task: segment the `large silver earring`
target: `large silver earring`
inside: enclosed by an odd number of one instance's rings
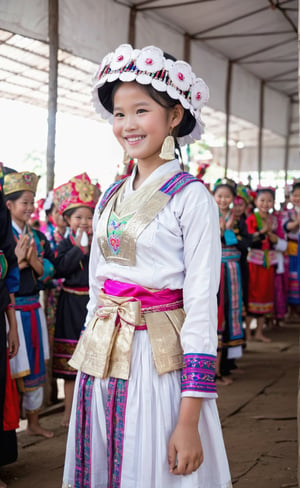
[[[164,139],[159,157],[164,160],[173,160],[175,156],[175,141],[173,136],[172,135],[168,135]]]

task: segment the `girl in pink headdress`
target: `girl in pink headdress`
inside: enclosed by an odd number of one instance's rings
[[[114,134],[124,149],[136,163],[131,175],[114,183],[105,193],[95,212],[90,261],[90,296],[85,327],[70,363],[78,370],[69,429],[63,483],[63,487],[118,488],[231,488],[230,475],[216,403],[215,367],[217,344],[217,296],[221,258],[217,207],[211,195],[200,180],[182,171],[174,147],[199,139],[202,131],[200,110],[208,98],[208,89],[204,82],[194,74],[187,63],[171,59],[158,48],[151,46],[139,50],[123,44],[103,59],[95,79],[93,97],[98,111],[113,124]]]
[[[67,363],[73,353],[86,317],[86,307],[88,302],[89,280],[88,270],[90,253],[90,245],[92,234],[92,221],[94,209],[99,196],[98,186],[92,184],[87,174],[85,173],[74,177],[67,183],[54,190],[54,203],[65,220],[69,228],[69,235],[61,240],[57,247],[55,263],[57,276],[64,279],[58,300],[56,316],[53,350],[53,377],[64,378],[65,410],[62,425],[68,426],[70,417],[76,371]]]

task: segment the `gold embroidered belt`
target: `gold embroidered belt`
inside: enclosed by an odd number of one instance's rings
[[[152,349],[154,363],[159,375],[172,371],[180,369],[184,366],[182,349],[180,341],[180,332],[185,316],[183,308],[165,307],[163,311],[159,307],[141,308],[141,301],[131,297],[119,297],[106,294],[101,290],[99,297],[100,306],[95,315],[88,323],[79,341],[69,364],[74,368],[98,378],[114,377],[127,380],[130,374],[131,353],[134,334],[136,329],[147,328]]]

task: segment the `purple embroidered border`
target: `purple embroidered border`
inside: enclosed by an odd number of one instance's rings
[[[86,374],[82,373],[80,379],[77,401],[75,443],[76,448],[75,457],[75,488],[91,488],[91,479],[90,475],[91,471],[91,403],[93,390],[94,378]]]
[[[120,184],[124,182],[124,179],[118,180],[120,181],[115,182],[111,185],[109,187],[105,192],[102,199],[101,200],[99,205],[98,210],[101,211],[103,207],[104,207],[115,191],[120,185]]]
[[[108,388],[108,397],[106,409],[107,441],[108,473],[108,481],[107,488],[120,488],[122,467],[125,423],[125,416],[127,399],[128,385],[128,381],[115,378],[110,378]]]
[[[181,391],[193,391],[211,393],[216,393],[215,374],[215,367],[216,357],[211,355],[199,354],[185,354],[184,357],[185,366],[182,370],[181,377]]]
[[[200,181],[189,173],[185,172],[181,172],[176,174],[165,183],[164,184],[159,190],[162,192],[171,196],[180,191],[183,187],[192,182],[198,182]]]

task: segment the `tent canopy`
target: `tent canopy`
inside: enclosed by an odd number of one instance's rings
[[[299,124],[298,99],[297,0],[253,0],[249,2],[238,0],[139,0],[132,2],[119,0],[64,0],[59,2],[59,25],[58,109],[89,117],[97,118],[90,104],[91,75],[104,54],[115,49],[117,45],[131,41],[139,48],[152,43],[181,59],[187,59],[192,65],[195,72],[205,80],[210,89],[210,104],[204,109],[203,116],[208,131],[220,138],[225,138],[225,113],[228,108],[228,73],[231,66],[230,121],[229,138],[235,142],[242,141],[245,146],[243,153],[243,165],[251,171],[257,168],[258,125],[263,125],[263,169],[283,169],[287,143],[289,148],[288,169],[299,169],[298,158],[298,128]],[[48,0],[0,0],[0,96],[21,100],[47,107],[49,59],[48,38]],[[236,169],[238,160],[232,147],[230,166]],[[260,104],[263,85],[263,105]]]

